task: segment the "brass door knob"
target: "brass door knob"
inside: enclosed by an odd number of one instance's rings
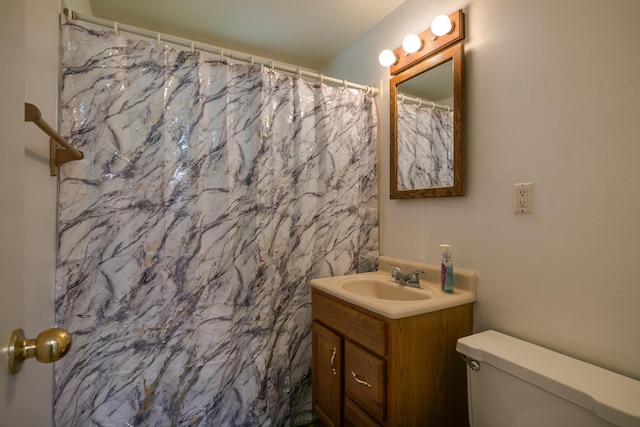
[[[50,328],[40,333],[36,339],[26,339],[23,329],[16,329],[12,333],[8,350],[8,367],[11,374],[15,374],[20,371],[23,361],[29,358],[35,357],[37,361],[44,363],[49,363],[57,361],[67,353],[71,346],[72,340],[70,335],[66,330],[59,328]]]

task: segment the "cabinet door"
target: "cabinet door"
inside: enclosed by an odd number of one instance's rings
[[[312,395],[314,412],[321,419],[325,426],[334,427],[341,426],[341,412],[342,394],[341,389],[342,367],[342,338],[319,323],[314,321],[312,325]]]

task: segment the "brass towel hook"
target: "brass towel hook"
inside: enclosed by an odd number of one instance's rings
[[[75,160],[79,160],[84,158],[84,154],[75,148],[57,133],[47,122],[42,119],[40,111],[37,106],[29,103],[25,103],[25,121],[33,122],[50,137],[50,176],[57,176],[57,168],[63,164]],[[57,148],[57,144],[61,145],[64,149]]]
[[[11,374],[16,374],[20,371],[23,361],[29,358],[35,357],[37,361],[44,363],[49,363],[54,362],[65,356],[71,346],[72,340],[70,335],[66,330],[59,328],[50,328],[40,333],[36,339],[26,339],[22,329],[18,329],[14,330],[11,336],[8,351],[8,368]]]

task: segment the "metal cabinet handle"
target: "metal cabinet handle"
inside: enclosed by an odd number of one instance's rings
[[[333,351],[330,361],[331,366],[333,373],[333,375],[336,375],[337,373],[335,365],[335,359],[337,351],[336,346],[335,348],[334,346]]]
[[[356,382],[360,384],[364,385],[370,388],[372,388],[372,385],[366,381],[362,380],[360,380],[355,372],[351,372],[352,375]]]

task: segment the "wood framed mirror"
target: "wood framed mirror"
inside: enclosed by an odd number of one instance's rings
[[[414,64],[399,73],[390,80],[391,137],[390,142],[390,198],[397,199],[463,196],[465,192],[464,179],[465,164],[464,159],[464,45],[460,42]]]

